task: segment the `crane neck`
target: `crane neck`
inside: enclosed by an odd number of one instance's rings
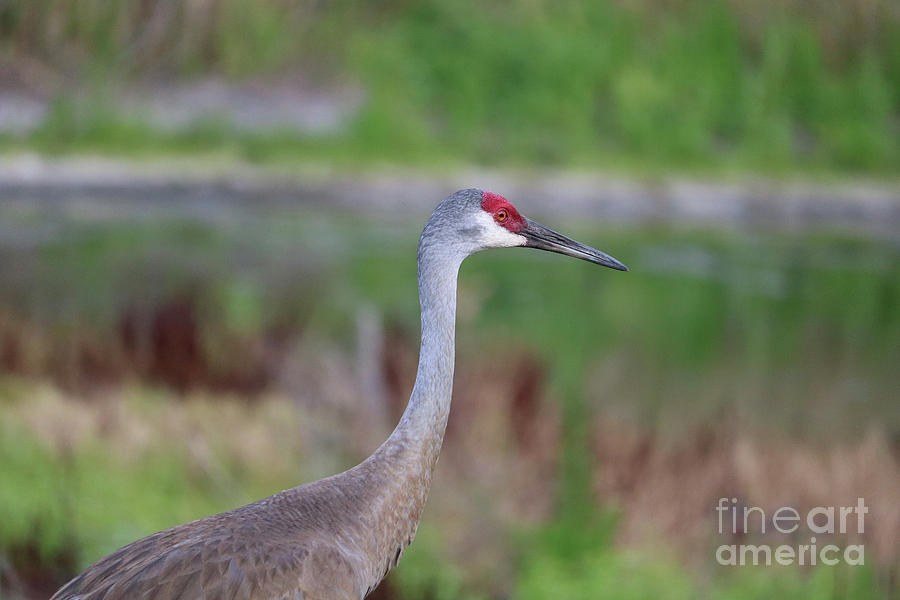
[[[403,445],[415,450],[419,462],[430,474],[439,453],[450,409],[455,360],[455,330],[458,271],[463,258],[440,252],[424,243],[420,244],[418,260],[418,284],[421,314],[421,341],[418,367],[414,386],[407,406],[396,428],[386,443]]]
[[[373,524],[366,544],[368,556],[372,557],[371,581],[375,582],[396,565],[403,550],[414,538],[431,485],[432,474],[440,452],[450,409],[454,369],[457,274],[464,255],[451,253],[429,245],[424,233],[419,245],[418,266],[418,281],[422,324],[419,363],[415,383],[407,406],[397,426],[387,440],[365,461],[353,470],[365,482],[364,487],[374,493],[365,500],[369,522]]]

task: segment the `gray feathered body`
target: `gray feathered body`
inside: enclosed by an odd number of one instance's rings
[[[342,474],[294,488],[237,509],[178,526],[143,538],[107,556],[59,591],[53,599],[114,600],[125,599],[166,600],[177,599],[358,599],[364,597],[398,563],[404,548],[412,541],[424,503],[430,475],[424,471],[403,473],[391,465],[392,459],[404,459],[404,448],[383,448],[384,453]]]

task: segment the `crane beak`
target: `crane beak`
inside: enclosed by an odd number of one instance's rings
[[[534,248],[562,254],[621,271],[629,271],[623,263],[601,251],[580,243],[530,219],[525,218],[526,226],[517,233],[527,239],[524,247]]]

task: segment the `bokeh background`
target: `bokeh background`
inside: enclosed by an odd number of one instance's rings
[[[900,6],[893,0],[724,1],[661,0],[480,2],[453,0],[366,2],[297,0],[5,0],[0,3],[0,598],[42,599],[95,559],[143,535],[251,501],[353,465],[377,446],[402,412],[414,375],[419,344],[414,245],[432,207],[454,189],[477,186],[505,194],[527,214],[616,256],[633,269],[625,275],[538,252],[500,251],[469,258],[461,272],[456,389],[444,449],[417,541],[375,596],[382,599],[890,598],[900,590]],[[870,509],[864,534],[834,537],[837,544],[865,543],[866,566],[720,567],[714,551],[722,543],[808,544],[808,535],[718,534],[715,507],[721,496],[763,508],[853,505],[863,496]]]

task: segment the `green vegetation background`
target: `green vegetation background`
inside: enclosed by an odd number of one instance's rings
[[[50,0],[11,0],[0,5],[0,46],[9,63],[25,69],[35,63],[64,77],[52,112],[38,131],[23,137],[6,136],[5,145],[59,151],[90,148],[115,152],[216,151],[254,160],[313,158],[318,160],[560,165],[638,169],[690,169],[727,171],[896,173],[900,164],[900,12],[894,0],[812,1],[807,2],[698,0],[617,2],[557,1],[483,3],[473,0],[432,0],[382,3],[293,1],[211,0],[198,15],[189,3],[172,3],[163,27],[146,28],[154,4],[137,0],[61,2]],[[313,84],[351,82],[362,86],[365,99],[360,112],[338,134],[318,137],[286,131],[237,132],[214,116],[185,130],[163,133],[116,111],[115,90],[131,82],[216,75],[231,79],[278,77],[297,71]],[[88,91],[88,101],[75,101],[72,85]]]

